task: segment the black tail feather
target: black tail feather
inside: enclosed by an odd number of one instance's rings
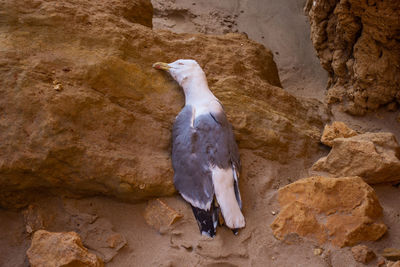
[[[192,206],[192,208],[193,212],[198,224],[201,234],[206,235],[210,237],[214,237],[216,232],[216,228],[218,223],[218,208],[215,207],[213,202],[209,211],[205,210]]]

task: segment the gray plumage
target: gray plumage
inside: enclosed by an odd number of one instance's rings
[[[177,117],[173,127],[172,158],[172,162],[174,170],[174,183],[177,190],[191,199],[195,199],[205,206],[213,200],[214,195],[214,191],[211,174],[210,166],[217,166],[223,169],[231,168],[234,165],[238,173],[240,169],[240,163],[238,149],[234,137],[231,126],[224,113],[210,113],[201,115],[194,120],[193,127],[191,127],[192,110],[192,106],[185,106]],[[241,208],[241,201],[238,186],[238,181],[235,181],[235,194]]]

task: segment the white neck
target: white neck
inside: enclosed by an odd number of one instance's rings
[[[206,78],[201,76],[193,76],[183,81],[181,85],[184,91],[185,97],[185,104],[190,105],[194,107],[203,105],[211,102],[212,101],[217,99],[209,89]]]

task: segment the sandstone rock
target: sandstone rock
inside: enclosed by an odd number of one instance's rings
[[[333,146],[328,156],[320,159],[312,167],[313,170],[327,172],[336,177],[343,176],[361,176],[367,183],[372,184],[400,180],[400,147],[394,135],[390,133],[366,133],[348,138],[338,138],[333,141]]]
[[[33,2],[6,1],[0,4],[0,10],[9,10],[3,14],[0,27],[2,57],[0,57],[0,110],[2,114],[0,126],[0,206],[18,206],[35,191],[58,194],[95,195],[101,194],[133,201],[174,194],[170,156],[171,125],[183,104],[183,95],[180,88],[167,74],[156,71],[150,66],[157,61],[170,62],[179,58],[195,58],[205,70],[211,89],[222,102],[233,125],[240,148],[251,149],[261,157],[285,163],[294,158],[304,158],[317,152],[320,129],[323,125],[319,102],[300,101],[281,88],[277,69],[269,50],[239,34],[230,34],[223,36],[211,36],[196,34],[176,34],[165,31],[154,31],[137,23],[149,25],[151,14],[147,1],[128,1],[124,0],[95,2],[45,1],[40,0]],[[54,81],[63,86],[61,91],[54,90]]]
[[[339,247],[350,246],[362,241],[370,241],[379,239],[386,232],[387,227],[378,220],[382,215],[382,208],[373,189],[360,178],[355,177],[329,178],[317,176],[299,180],[278,190],[278,197],[281,208],[280,213],[271,225],[275,237],[282,240],[290,233],[296,233],[303,237],[315,239],[320,243],[330,242]]]
[[[144,217],[148,225],[152,227],[158,231],[161,231],[170,226],[178,220],[184,216],[179,213],[172,208],[168,206],[165,202],[159,199],[150,200],[147,205],[144,213]]]
[[[351,137],[357,135],[357,132],[356,132],[350,128],[344,123],[342,122],[336,121],[329,125],[325,125],[324,131],[323,131],[321,139],[321,142],[326,145],[332,147],[334,139],[342,137],[345,138]]]
[[[400,249],[396,248],[385,248],[383,251],[382,256],[391,261],[400,261]]]
[[[91,253],[83,246],[79,235],[74,232],[57,233],[53,233],[43,230],[39,230],[34,233],[31,246],[28,250],[27,253],[30,263],[32,267],[38,266],[39,267],[73,266],[91,266],[95,267],[104,266],[101,260],[95,255]]]
[[[343,0],[307,0],[306,9],[311,25],[311,38],[322,65],[328,72],[330,76],[330,87],[328,95],[328,101],[343,101],[348,112],[358,115],[364,114],[368,110],[375,110],[380,106],[395,102],[400,103],[400,75],[400,42],[398,35],[400,28],[400,2],[396,0],[381,1]]]
[[[376,256],[374,252],[371,249],[364,245],[359,245],[352,247],[351,251],[355,260],[362,263],[366,263],[365,264],[376,258]]]

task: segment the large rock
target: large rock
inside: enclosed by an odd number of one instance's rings
[[[311,26],[311,39],[320,59],[321,64],[328,72],[330,76],[330,89],[328,95],[329,102],[342,101],[350,113],[359,115],[363,114],[368,110],[375,110],[380,106],[388,104],[390,109],[395,109],[400,100],[400,51],[400,41],[398,37],[400,29],[400,2],[396,0],[389,0],[381,1],[371,0],[367,1],[361,0],[307,0],[306,11],[309,17]]]
[[[27,253],[31,267],[60,267],[64,266],[77,267],[85,266],[90,267],[99,267],[104,266],[103,262],[94,254],[88,252],[88,250],[83,246],[79,235],[74,232],[53,233],[43,230],[38,230],[33,236],[31,247],[28,249]]]
[[[280,213],[271,225],[275,237],[282,240],[289,234],[296,233],[301,236],[316,239],[319,243],[330,242],[337,246],[351,246],[362,241],[371,241],[379,239],[386,231],[387,227],[379,221],[382,215],[382,208],[373,189],[360,178],[355,177],[329,178],[317,176],[299,180],[278,190],[278,197],[281,208]]]
[[[395,136],[391,133],[366,133],[348,138],[338,138],[334,139],[332,149],[329,154],[316,162],[312,167],[313,170],[326,172],[336,177],[345,176],[361,176],[367,183],[371,184],[394,181],[400,180],[400,147],[396,140]]]
[[[323,125],[319,103],[299,100],[281,89],[277,69],[270,51],[261,45],[249,40],[243,35],[210,36],[193,34],[176,34],[166,31],[154,31],[140,24],[150,25],[148,1],[111,1],[95,2],[43,1],[7,1],[0,4],[1,15],[0,26],[0,49],[2,53],[0,60],[0,112],[0,205],[7,206],[23,205],[26,197],[34,196],[33,191],[86,195],[103,194],[129,200],[138,200],[174,194],[170,156],[171,126],[184,101],[181,90],[169,76],[150,67],[157,61],[169,62],[181,58],[192,58],[197,60],[206,72],[211,89],[220,98],[233,125],[240,148],[247,148],[266,158],[284,163],[293,158],[306,158],[318,150],[319,132]]]

